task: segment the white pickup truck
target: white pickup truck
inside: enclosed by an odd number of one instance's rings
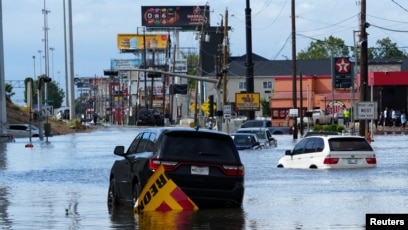
[[[327,112],[321,109],[316,109],[305,112],[305,115],[309,114],[307,113],[311,114],[311,117],[305,116],[303,118],[303,125],[305,126],[309,125],[310,126],[316,124],[330,124],[332,120],[332,116],[331,114],[327,114]],[[300,125],[300,117],[298,117],[297,120],[297,124]]]

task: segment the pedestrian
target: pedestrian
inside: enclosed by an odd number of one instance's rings
[[[384,129],[387,124],[388,126],[388,109],[387,106],[383,112],[383,123],[384,121],[383,126]]]
[[[350,113],[349,108],[348,110],[347,108],[343,110],[343,115],[346,128],[347,127],[349,126],[350,118]]]
[[[402,111],[401,116],[400,120],[401,118],[401,126],[400,130],[405,130],[405,128],[407,120],[406,116],[405,111]]]
[[[397,116],[394,109],[391,109],[392,113],[391,111],[392,126],[395,127],[396,124]]]

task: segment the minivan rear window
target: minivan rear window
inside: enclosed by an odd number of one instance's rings
[[[238,155],[234,144],[232,138],[227,135],[218,135],[214,133],[188,132],[170,132],[166,134],[164,146],[165,149],[162,152],[162,157],[168,159],[173,159],[195,161],[206,160],[204,161],[225,162],[239,162]]]
[[[372,147],[371,146],[365,139],[361,138],[330,138],[329,141],[330,150],[333,151],[373,151]]]

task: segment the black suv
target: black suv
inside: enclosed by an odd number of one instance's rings
[[[156,110],[152,109],[148,109],[146,110],[142,110],[138,112],[137,120],[137,124],[140,125],[154,125],[163,126],[164,124],[164,117],[161,113]]]
[[[107,202],[110,210],[122,205],[134,205],[139,195],[149,178],[160,165],[164,166],[167,176],[173,180],[199,208],[210,208],[225,207],[238,208],[242,206],[244,191],[244,166],[241,161],[238,152],[232,139],[228,134],[216,131],[205,129],[170,127],[148,128],[140,132],[130,145],[125,153],[125,146],[116,146],[113,153],[124,158],[115,161],[111,169],[110,180]]]

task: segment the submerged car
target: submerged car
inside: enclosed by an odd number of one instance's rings
[[[251,133],[256,134],[259,140],[262,145],[267,148],[272,147],[276,147],[277,145],[277,140],[273,137],[268,128],[239,128],[234,132],[239,133]]]
[[[7,133],[12,135],[15,138],[29,138],[30,136],[33,137],[38,137],[40,136],[40,132],[39,128],[31,124],[9,124],[8,126]]]
[[[155,126],[153,125],[162,126],[164,125],[164,118],[163,114],[162,114],[156,110],[152,109],[148,109],[146,110],[142,110],[138,112],[137,117],[137,124],[140,125],[150,125]]]
[[[277,168],[292,168],[315,169],[338,169],[361,168],[371,168],[376,167],[376,156],[374,151],[370,144],[365,137],[355,136],[346,136],[332,135],[330,136],[313,136],[307,137],[298,142],[292,150],[286,150],[285,155],[278,162]]]
[[[319,136],[334,135],[342,135],[341,133],[334,131],[309,131],[305,133],[303,137],[315,136]]]
[[[108,196],[107,201],[109,209],[128,204],[134,205],[146,183],[159,166],[163,165],[167,176],[200,208],[207,208],[226,207],[233,208],[242,206],[244,191],[244,167],[231,136],[225,133],[206,129],[170,127],[147,128],[138,134],[125,152],[125,146],[115,146],[114,154],[123,158],[115,161],[111,169]]]
[[[247,150],[247,149],[251,150],[260,149],[264,147],[263,144],[261,144],[256,135],[257,134],[247,133],[232,133],[234,134],[230,134],[233,139],[236,146],[238,150]]]

